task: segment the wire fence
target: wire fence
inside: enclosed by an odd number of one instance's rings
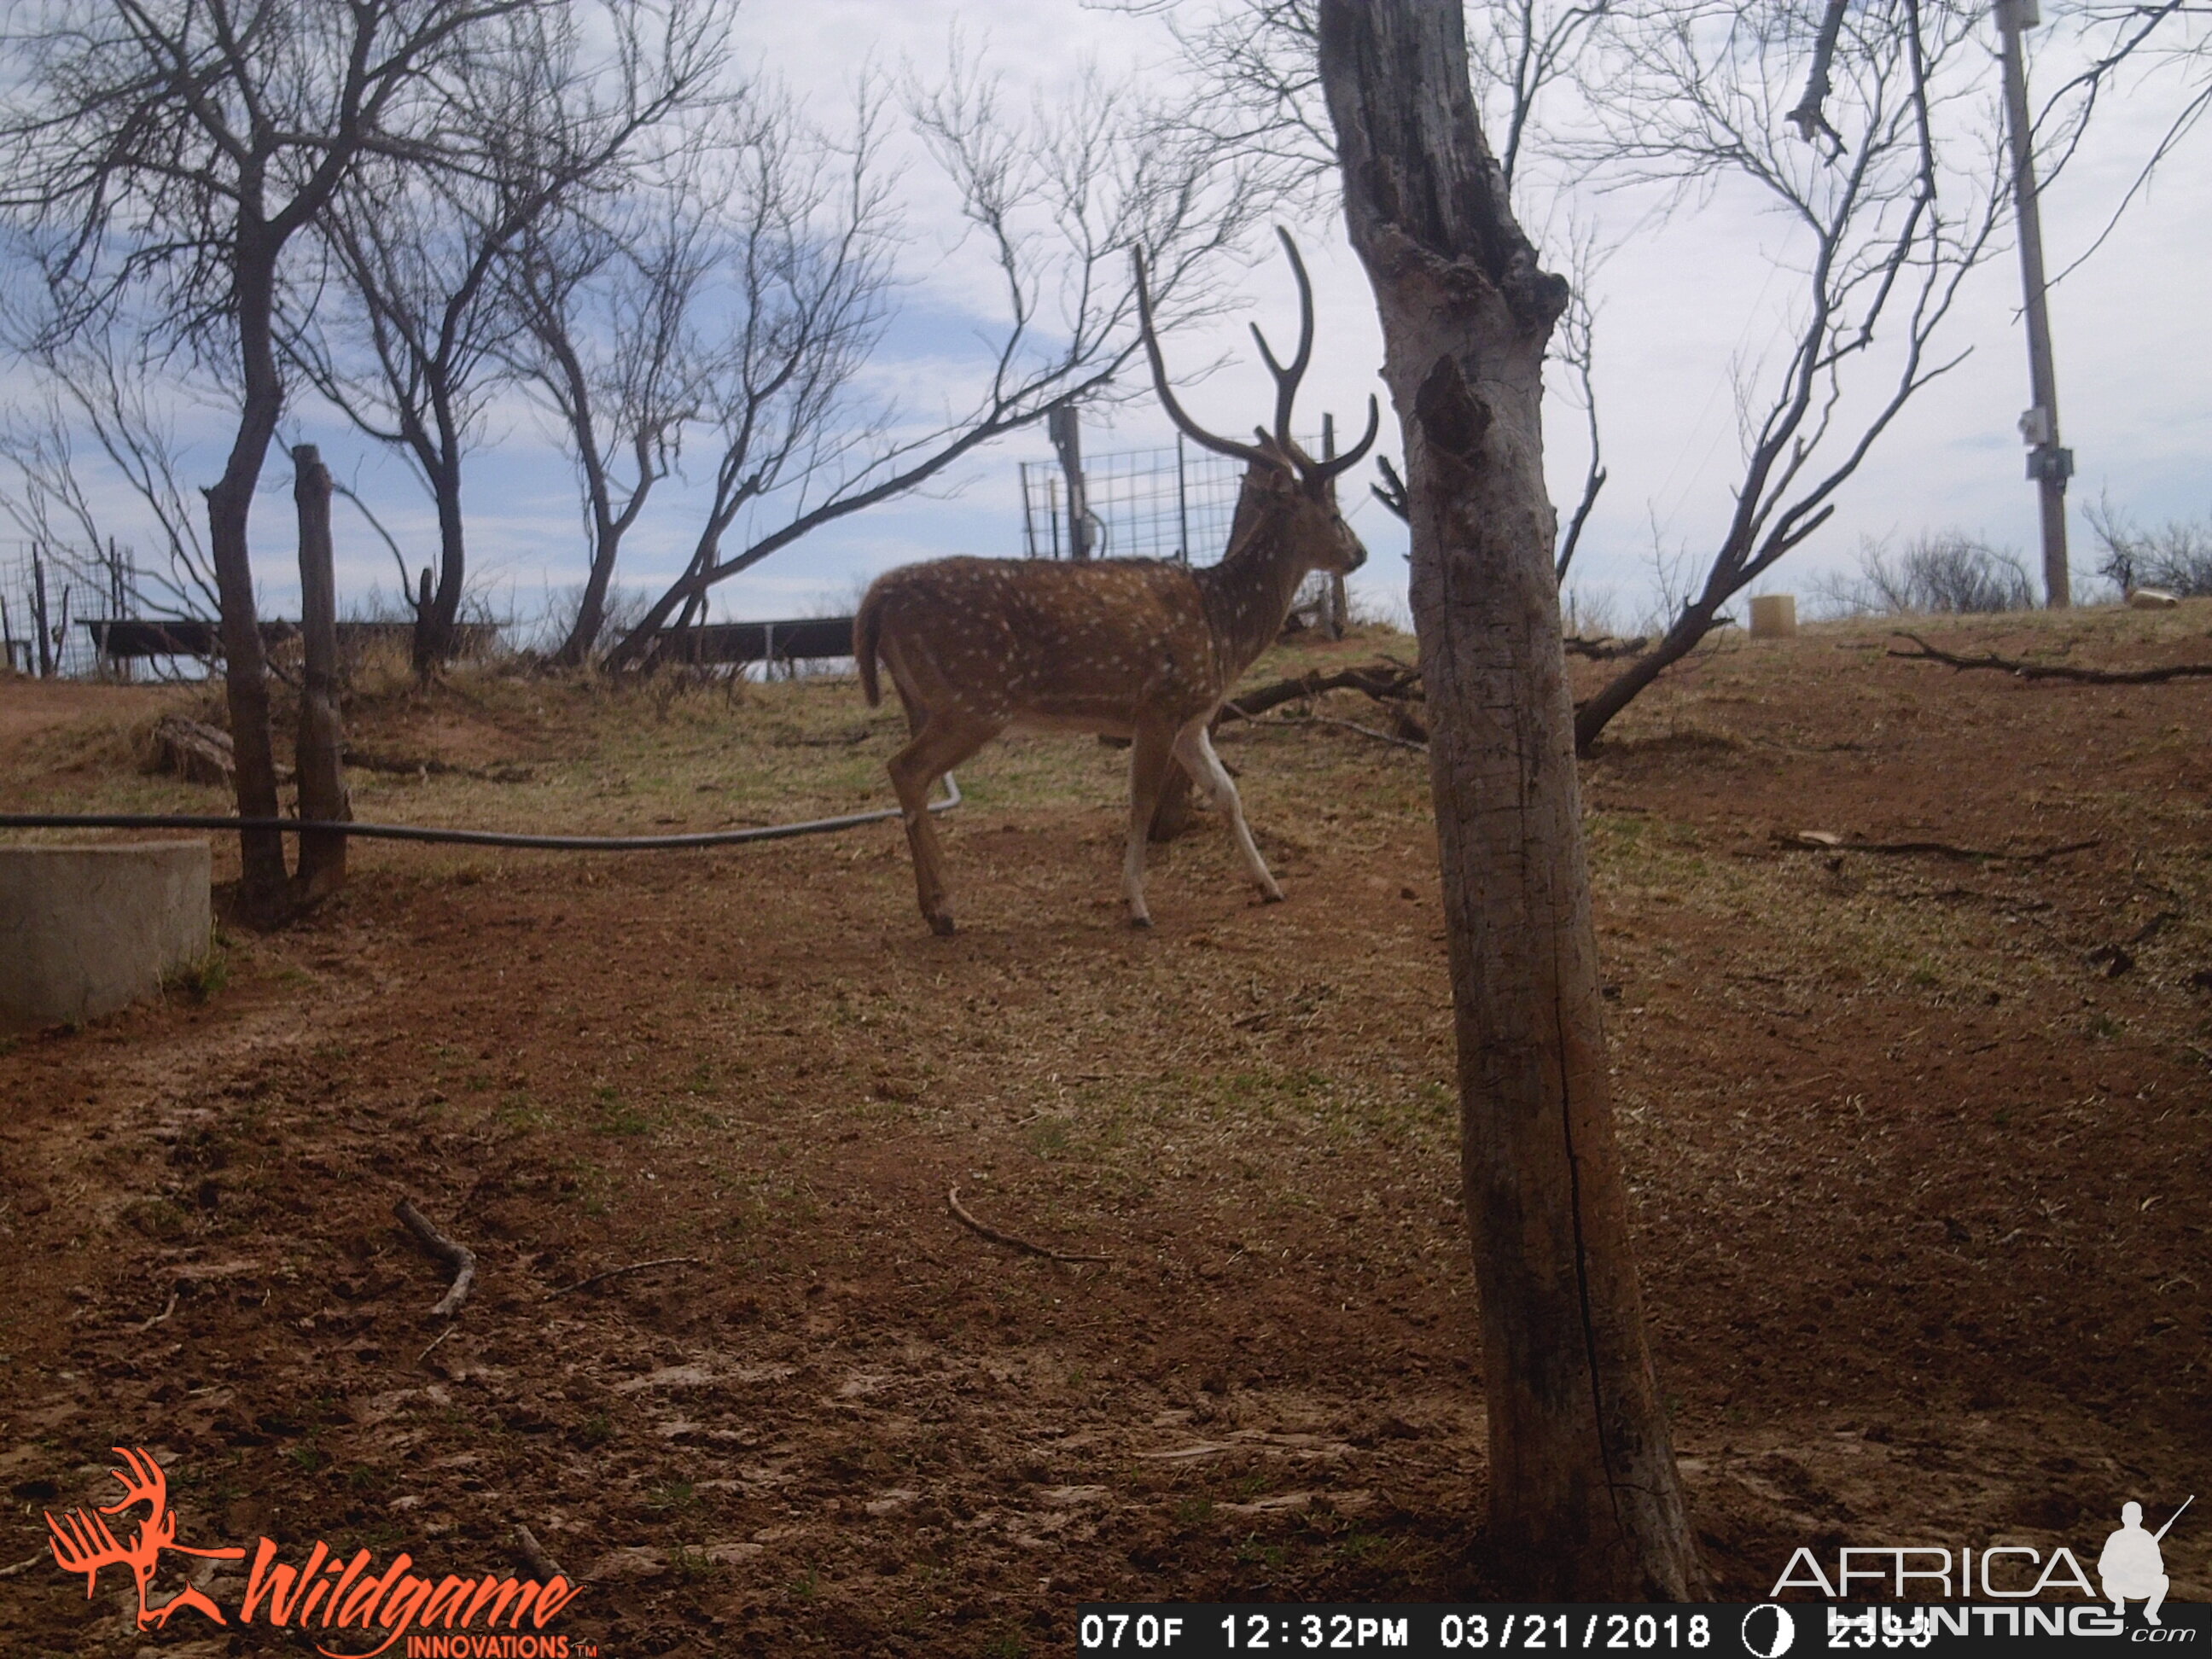
[[[1241,461],[1189,445],[1179,433],[1174,446],[1085,456],[1080,477],[1085,556],[1159,558],[1202,566],[1218,562],[1225,552],[1245,468]],[[1026,558],[1073,557],[1076,526],[1069,509],[1066,476],[1060,462],[1021,462],[1019,475],[1023,508],[1022,552]],[[1292,608],[1304,611],[1320,602],[1328,583],[1317,574],[1301,591]],[[1319,439],[1298,440],[1310,454],[1333,453],[1333,433],[1325,430]]]
[[[1243,477],[1243,463],[1190,445],[1179,434],[1173,446],[1087,456],[1082,474],[1085,553],[1091,556],[1158,558],[1204,566],[1219,562],[1226,548]],[[0,653],[15,672],[41,677],[131,678],[132,657],[103,655],[87,622],[172,615],[166,607],[147,607],[131,549],[113,544],[94,553],[48,543],[0,542]],[[1022,553],[1029,558],[1066,558],[1074,551],[1065,476],[1056,462],[1024,462],[1018,467],[1023,512]],[[1319,443],[1302,439],[1310,453],[1327,453],[1327,434]],[[149,659],[141,672],[161,672],[161,665]]]
[[[1087,551],[1094,556],[1164,558],[1202,564],[1216,562],[1224,550],[1243,472],[1240,462],[1188,446],[1179,435],[1174,447],[1086,456],[1083,471],[1085,516],[1091,527]],[[1020,475],[1024,511],[1024,554],[1029,557],[1067,557],[1072,538],[1064,477],[1057,463],[1022,463]]]
[[[1201,565],[1217,562],[1224,552],[1243,474],[1243,463],[1190,445],[1179,433],[1174,446],[1086,456],[1082,469],[1085,516],[1091,528],[1085,551],[1091,556],[1168,558]],[[1064,472],[1057,462],[1025,462],[1019,465],[1023,512],[1023,554],[1030,558],[1070,557],[1073,540]],[[1308,436],[1298,441],[1312,453],[1322,454],[1332,447],[1326,431],[1318,441]]]
[[[41,677],[89,677],[128,670],[104,662],[84,622],[139,615],[139,580],[131,550],[113,543],[88,556],[82,550],[43,542],[0,543],[0,651],[15,672]]]

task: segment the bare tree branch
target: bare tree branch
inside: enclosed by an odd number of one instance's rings
[[[662,6],[595,5],[507,18],[502,47],[475,55],[456,73],[453,127],[464,130],[470,166],[428,168],[413,160],[380,155],[359,169],[320,227],[345,301],[288,333],[287,352],[325,397],[368,435],[403,453],[422,480],[438,514],[440,550],[434,596],[417,617],[414,656],[420,673],[450,654],[466,577],[462,489],[464,457],[477,441],[484,404],[509,373],[510,345],[521,324],[502,278],[503,263],[537,222],[557,205],[605,199],[634,185],[662,127],[736,92],[722,84],[732,0],[667,0]]]
[[[867,409],[846,394],[852,355],[886,322],[881,282],[891,227],[868,166],[873,141],[848,143],[842,187],[820,201],[817,248],[799,283],[779,279],[746,299],[805,326],[805,347],[724,367],[713,403],[728,483],[718,489],[716,505],[690,565],[609,656],[617,667],[647,660],[668,623],[700,614],[709,589],[834,521],[923,487],[983,446],[1041,419],[1054,402],[1110,396],[1113,380],[1139,349],[1133,297],[1122,275],[1129,246],[1146,251],[1156,291],[1185,322],[1219,302],[1209,269],[1249,230],[1264,203],[1250,166],[1170,142],[1160,111],[1087,70],[1069,94],[1012,111],[1003,86],[967,59],[957,44],[947,72],[933,85],[910,82],[903,94],[910,122],[961,203],[968,234],[955,255],[988,266],[996,276],[997,318],[980,339],[963,402],[947,399],[935,414],[889,402]],[[864,94],[856,131],[869,133],[875,105]],[[797,179],[810,176],[803,149],[788,158]],[[772,218],[761,228],[769,247],[785,237]],[[738,550],[724,550],[725,534],[744,522]],[[738,201],[769,199],[764,179]]]
[[[1620,177],[1685,191],[1747,185],[1793,226],[1803,276],[1789,355],[1760,392],[1747,374],[1738,386],[1746,454],[1729,519],[1697,586],[1656,644],[1580,708],[1577,745],[1586,752],[1616,714],[1717,624],[1723,605],[1829,520],[1841,490],[1911,398],[1959,362],[1933,349],[1966,274],[1992,249],[2003,207],[1995,149],[1980,122],[1986,56],[1974,40],[1975,13],[1945,0],[1888,0],[1812,22],[1802,11],[1743,13],[1723,2],[1683,7],[1651,1],[1609,11],[1600,34],[1601,87],[1589,89],[1600,133],[1583,147],[1584,160]],[[1790,90],[1822,53],[1829,119],[1850,139],[1833,154],[1808,155],[1789,135]]]
[[[272,819],[278,807],[265,671],[247,537],[251,506],[288,390],[276,343],[278,316],[291,298],[287,246],[325,212],[356,167],[374,155],[404,155],[422,165],[469,165],[448,126],[450,75],[503,22],[552,9],[558,0],[349,0],[343,7],[275,0],[48,0],[0,39],[0,210],[35,253],[55,302],[49,344],[85,336],[129,301],[152,319],[151,331],[237,388],[238,422],[222,476],[208,493],[210,551],[219,593],[239,809],[245,818]],[[241,834],[243,908],[258,921],[280,921],[292,908],[282,839],[273,830]]]

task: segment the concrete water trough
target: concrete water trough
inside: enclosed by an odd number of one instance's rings
[[[0,845],[0,1029],[20,1029],[97,1018],[159,992],[165,977],[204,958],[210,943],[210,848],[205,841],[168,841],[79,846]]]

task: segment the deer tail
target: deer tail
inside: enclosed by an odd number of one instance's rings
[[[881,626],[882,592],[879,585],[872,585],[866,592],[855,616],[854,629],[854,653],[866,705],[872,708],[880,703],[880,689],[878,676],[878,653]]]

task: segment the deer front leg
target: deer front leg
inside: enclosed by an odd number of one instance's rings
[[[1210,744],[1206,720],[1202,719],[1176,733],[1174,755],[1198,785],[1207,791],[1216,809],[1226,811],[1237,843],[1266,902],[1280,902],[1285,896],[1258,848],[1242,811],[1241,801],[1232,781]]]
[[[1146,929],[1152,926],[1143,893],[1144,868],[1150,828],[1174,757],[1173,730],[1143,723],[1133,735],[1130,763],[1130,817],[1123,876],[1123,890],[1132,927]]]

